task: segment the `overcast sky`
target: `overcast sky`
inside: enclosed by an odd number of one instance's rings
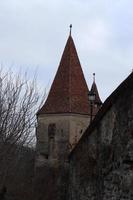
[[[28,69],[30,75],[37,72],[37,76],[38,84],[42,89],[49,88],[51,84],[58,66],[65,45],[69,34],[69,26],[72,22],[72,34],[78,53],[79,57],[89,88],[91,87],[92,81],[92,73],[96,72],[96,80],[100,95],[104,101],[118,85],[130,74],[133,67],[133,0],[51,0],[0,0],[0,61],[3,66],[10,66],[15,72],[21,68],[24,70]]]

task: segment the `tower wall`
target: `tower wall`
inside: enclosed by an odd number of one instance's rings
[[[69,114],[47,114],[43,115],[38,115],[38,125],[36,133],[37,139],[37,151],[35,167],[34,189],[35,195],[35,200],[53,200],[51,199],[58,200],[68,200],[67,193],[68,195],[69,167],[68,156],[71,150],[78,141],[84,131],[87,127],[89,123],[89,118],[87,115]]]
[[[44,115],[38,116],[38,125],[36,134],[37,138],[37,156],[36,165],[42,165],[46,162],[52,160],[61,160],[59,161],[67,160],[68,156],[68,155],[71,150],[76,144],[89,124],[89,118],[87,115],[71,114],[46,114]],[[53,132],[51,137],[51,133],[49,129],[50,126],[54,126],[54,134]]]

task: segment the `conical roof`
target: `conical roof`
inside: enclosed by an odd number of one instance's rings
[[[71,113],[88,114],[89,112],[88,91],[88,89],[83,73],[77,53],[72,36],[70,35],[68,38],[62,57],[55,77],[53,82],[48,96],[44,104],[40,110],[39,110],[38,114],[55,113]]]
[[[94,93],[95,93],[95,100],[94,104],[101,105],[102,103],[101,99],[100,98],[99,94],[95,80],[94,78],[94,80],[91,88],[91,92]]]

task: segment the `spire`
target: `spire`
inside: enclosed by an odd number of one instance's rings
[[[70,35],[71,37],[72,25],[72,24],[70,24]]]
[[[95,73],[93,73],[93,81],[95,84]]]
[[[98,90],[97,87],[95,80],[95,73],[93,73],[93,83],[91,89],[92,92],[95,93],[96,97],[95,95],[95,102],[94,103],[99,106],[101,106],[102,102],[99,96]]]
[[[49,94],[45,103],[39,111],[38,114],[51,113],[71,113],[88,114],[89,112],[88,93],[88,89],[83,73],[77,53],[71,34],[71,28],[73,27],[70,27],[70,34],[67,41],[61,60],[55,77],[50,90]]]

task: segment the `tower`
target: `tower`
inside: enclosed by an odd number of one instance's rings
[[[93,73],[93,82],[91,87],[91,91],[94,95],[95,93],[95,99],[93,103],[93,118],[94,118],[96,114],[102,105],[102,102],[100,98],[96,83],[95,78],[95,73]]]
[[[48,182],[51,184],[49,186],[45,185],[41,186],[46,189],[45,190],[44,198],[49,200],[54,199],[67,199],[65,192],[67,187],[68,173],[69,166],[68,161],[68,156],[71,150],[73,149],[88,126],[90,121],[90,108],[88,98],[88,94],[89,90],[87,86],[81,66],[75,46],[73,39],[71,35],[71,26],[70,29],[70,34],[66,43],[61,59],[60,63],[49,93],[47,98],[44,104],[37,114],[38,127],[36,132],[37,142],[36,170],[36,175],[39,171],[40,174],[36,179],[39,184],[39,177],[44,176],[44,183]],[[44,170],[41,174],[40,172],[43,168]],[[51,188],[50,192],[48,188]],[[39,188],[40,193],[42,192]]]
[[[53,82],[49,93],[45,103],[44,104],[37,114],[38,121],[37,136],[37,148],[41,157],[40,161],[50,159],[60,160],[61,159],[67,159],[68,153],[75,145],[87,127],[89,123],[89,114],[88,89],[83,73],[77,53],[73,39],[71,35],[69,35],[62,57],[55,77]]]

